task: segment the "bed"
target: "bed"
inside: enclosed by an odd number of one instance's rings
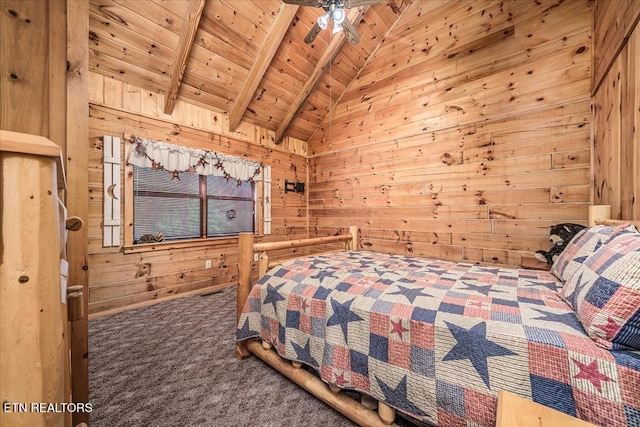
[[[241,235],[239,267],[237,353],[239,358],[254,354],[362,426],[393,424],[397,410],[422,424],[446,426],[466,425],[495,426],[498,391],[507,391],[598,425],[617,426],[640,426],[640,234],[627,224],[592,226],[573,239],[550,271],[485,266],[357,250],[357,230],[352,227],[349,234],[289,242],[254,243],[252,234]],[[344,244],[343,250],[272,262],[266,251],[308,245],[325,245],[335,241]],[[259,255],[259,280],[252,287],[251,272],[254,253]],[[361,402],[341,390],[360,392]]]

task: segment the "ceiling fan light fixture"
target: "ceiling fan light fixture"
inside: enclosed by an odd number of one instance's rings
[[[334,22],[337,25],[341,25],[344,21],[346,17],[346,15],[345,10],[339,7],[334,9],[332,13]]]
[[[323,30],[327,28],[330,17],[329,13],[327,13],[323,15],[318,17],[317,22],[318,26]]]
[[[332,24],[332,35],[342,31],[350,44],[355,45],[359,42],[360,38],[355,27],[359,24],[363,14],[367,10],[360,10],[360,16],[355,24],[348,19],[346,10],[362,7],[368,7],[374,4],[382,3],[386,0],[280,0],[286,4],[291,4],[299,6],[317,7],[323,9],[325,13],[317,18],[304,39],[305,44],[312,44],[320,32],[326,29]]]

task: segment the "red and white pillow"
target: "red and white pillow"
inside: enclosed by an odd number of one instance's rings
[[[603,242],[607,240],[612,236],[626,229],[631,229],[635,230],[635,228],[627,223],[616,227],[600,225],[593,226],[582,230],[576,234],[561,253],[556,261],[553,265],[551,271],[557,278],[564,282],[568,280],[580,267],[586,258],[598,249],[599,249]]]
[[[588,335],[602,347],[614,350],[629,349],[640,349],[640,234],[633,227],[613,228],[606,230],[600,226],[589,228],[583,237],[577,236],[571,241],[578,239],[561,266],[557,268],[558,277],[566,277],[565,282],[559,294],[574,310]]]

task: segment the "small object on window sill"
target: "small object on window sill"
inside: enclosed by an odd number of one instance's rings
[[[522,257],[521,262],[521,267],[526,269],[541,270],[548,271],[551,269],[551,265],[547,263],[540,261],[534,257]]]
[[[145,234],[140,237],[138,241],[138,243],[153,243],[160,242],[164,241],[164,237],[163,233],[160,232],[155,235],[151,234]]]

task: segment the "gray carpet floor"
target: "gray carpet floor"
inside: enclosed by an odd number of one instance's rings
[[[284,377],[272,368],[254,356],[242,361],[235,358],[235,312],[236,302],[235,287],[214,294],[188,297],[91,320],[89,326],[89,341],[90,401],[94,407],[89,419],[91,427],[144,426],[354,426],[352,422]]]

